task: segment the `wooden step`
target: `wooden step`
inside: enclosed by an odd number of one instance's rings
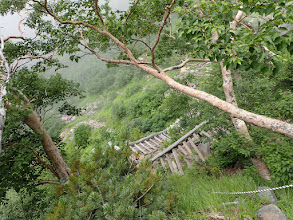
[[[199,157],[202,161],[205,161],[205,159],[201,152],[197,147],[193,141],[192,138],[189,138],[188,140],[191,145],[197,153]]]
[[[183,141],[183,145],[189,154],[192,155],[193,154],[192,151],[188,145],[186,141]]]
[[[184,174],[179,158],[177,152],[178,151],[174,148],[172,151],[174,157],[178,168],[180,174],[184,175]]]

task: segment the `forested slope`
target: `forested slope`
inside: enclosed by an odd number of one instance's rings
[[[0,6],[0,13],[4,15],[26,9],[28,2],[32,8],[19,21],[19,36],[7,36],[0,34],[0,69],[1,73],[0,112],[0,134],[2,138],[0,152],[0,219],[202,219],[257,219],[256,211],[271,202],[254,194],[234,195],[213,194],[212,191],[251,191],[260,186],[274,187],[293,183],[293,141],[292,137],[293,103],[293,84],[292,33],[291,28],[293,3],[285,1],[265,2],[254,4],[250,1],[233,2],[229,1],[133,1],[125,12],[112,10],[107,2],[89,1],[14,1],[4,0]],[[213,118],[198,130],[213,130],[217,132],[212,143],[212,151],[205,162],[196,163],[181,176],[159,168],[154,170],[149,159],[140,157],[140,165],[130,159],[131,152],[128,143],[164,129],[178,121],[169,131],[170,141],[163,143],[162,149],[167,147],[201,122]],[[292,187],[275,191],[278,199],[276,203],[289,219],[293,218]],[[22,25],[36,30],[36,38],[23,36]],[[264,180],[262,171],[267,172]]]

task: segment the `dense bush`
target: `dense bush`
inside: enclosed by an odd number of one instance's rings
[[[79,147],[84,148],[88,145],[89,138],[91,134],[91,130],[90,126],[85,124],[80,124],[74,131],[74,138],[75,142]]]
[[[163,101],[162,105],[159,108],[160,111],[164,112],[169,120],[180,118],[183,115],[190,109],[189,102],[189,101],[191,98],[185,94],[180,93],[176,91],[172,91]]]
[[[123,101],[121,102],[114,102],[111,109],[112,111],[112,115],[113,115],[115,119],[120,119],[126,116],[127,114],[126,108]]]
[[[48,206],[50,202],[50,196],[45,197],[45,194],[39,190],[35,190],[34,192],[29,192],[25,187],[18,192],[13,189],[9,189],[6,193],[5,199],[0,203],[0,220],[25,219],[29,219],[33,220],[41,219],[44,213],[44,209]]]
[[[56,191],[60,197],[52,211],[47,217],[49,219],[126,219],[166,219],[168,214],[172,213],[172,205],[175,198],[174,194],[166,190],[163,185],[163,175],[157,171],[153,171],[151,165],[148,161],[141,163],[139,168],[135,168],[135,164],[129,162],[130,151],[125,149],[117,151],[113,148],[109,148],[104,151],[98,147],[94,156],[93,161],[85,163],[76,162],[72,169],[73,175],[67,185],[60,186]]]
[[[134,83],[136,84],[133,84],[126,89],[125,92],[126,97],[129,97],[136,93],[142,89],[142,86],[140,84]]]

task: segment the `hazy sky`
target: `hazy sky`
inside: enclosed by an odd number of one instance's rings
[[[18,24],[20,17],[18,14],[13,14],[15,15],[9,15],[3,16],[5,17],[0,16],[0,30],[1,34],[5,37],[11,35],[19,35],[18,26]],[[129,4],[129,0],[110,0],[110,6],[114,9],[125,10],[127,9]],[[24,36],[33,36],[33,31],[28,29],[23,28],[24,34]],[[101,5],[104,1],[102,0],[101,3]]]

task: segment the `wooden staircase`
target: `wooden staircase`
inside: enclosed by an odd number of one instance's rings
[[[162,143],[166,141],[170,141],[170,137],[168,135],[168,129],[159,132],[148,136],[134,142],[130,143],[130,147],[133,152],[140,157],[149,157],[154,167],[162,166],[164,169],[169,170],[173,173],[185,174],[183,168],[186,163],[188,168],[191,167],[194,162],[205,162],[205,158],[210,152],[210,142],[212,139],[213,133],[209,131],[204,131],[198,132],[199,128],[210,121],[211,119],[203,122],[196,126],[190,131],[165,149],[162,149]]]

